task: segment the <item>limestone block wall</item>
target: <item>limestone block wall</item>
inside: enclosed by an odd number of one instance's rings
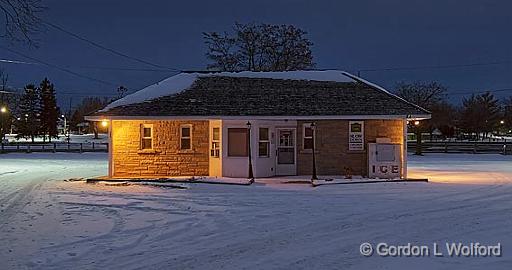
[[[209,172],[209,121],[162,121],[114,120],[111,125],[112,159],[111,166],[113,177],[122,178],[152,178],[176,176],[206,176]],[[192,125],[192,150],[180,150],[180,126],[188,124]],[[148,124],[153,125],[153,149],[149,149],[141,150],[141,125]]]
[[[349,120],[316,120],[316,153],[317,173],[323,175],[345,175],[345,166],[351,169],[353,175],[357,175],[368,176],[368,159],[367,144],[383,137],[390,138],[392,143],[397,143],[402,145],[402,150],[401,161],[403,165],[403,124],[405,120],[399,119],[394,120],[364,120],[364,139],[365,147],[363,151],[348,151]],[[297,144],[298,148],[297,161],[297,170],[299,175],[310,175],[312,172],[312,157],[311,150],[302,150],[303,139],[303,124],[312,122],[310,121],[298,121],[297,128]]]

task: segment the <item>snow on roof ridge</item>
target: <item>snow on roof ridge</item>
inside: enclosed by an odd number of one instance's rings
[[[348,73],[338,70],[302,70],[298,71],[261,72],[255,71],[225,72],[200,73],[196,72],[188,73],[181,73],[165,79],[157,83],[144,88],[136,92],[126,96],[109,104],[98,112],[105,112],[115,107],[144,102],[165,96],[176,94],[191,87],[195,80],[200,77],[206,77],[221,76],[243,78],[265,78],[274,79],[297,80],[325,81],[344,82],[355,82],[355,79],[351,77]]]

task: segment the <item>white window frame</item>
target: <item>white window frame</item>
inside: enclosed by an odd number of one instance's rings
[[[140,147],[138,147],[142,150],[152,150],[154,147],[154,131],[153,124],[141,124],[140,127]],[[151,140],[151,148],[143,148],[144,144],[143,143],[144,140],[146,140],[149,139]],[[144,129],[147,129],[145,128],[149,128],[151,133],[150,137],[145,137],[144,134]]]
[[[270,136],[271,131],[269,127],[259,127],[258,130],[258,157],[266,158],[270,157]],[[265,155],[260,155],[259,151],[259,147],[260,143],[266,143],[267,147],[267,154]],[[262,129],[266,129],[267,131],[267,138],[266,140],[262,140],[260,136],[260,130]]]
[[[220,146],[221,132],[221,128],[219,127],[212,127],[211,134],[211,143],[210,148],[211,151],[210,156],[212,157],[219,158],[220,156]],[[213,131],[216,129],[218,129],[219,133],[219,138],[215,139],[214,136],[215,132]],[[216,147],[213,146],[215,145]]]
[[[193,132],[192,125],[190,124],[183,124],[185,125],[180,125],[180,135],[179,146],[180,150],[192,150],[192,144],[193,140],[192,136]],[[182,140],[185,139],[190,139],[188,140],[190,141],[189,148],[182,148]],[[188,137],[184,137],[183,134],[183,128],[189,128],[189,135]]]
[[[302,149],[308,151],[312,151],[312,149],[306,149],[305,146],[305,139],[313,139],[313,143],[316,147],[316,130],[317,129],[313,128],[313,136],[307,136],[306,138],[306,134],[305,132],[306,128],[312,128],[311,125],[313,123],[303,123],[302,132]]]

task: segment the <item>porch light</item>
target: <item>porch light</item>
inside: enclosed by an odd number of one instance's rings
[[[7,111],[7,107],[3,106],[0,108],[0,112],[2,113],[6,113]]]
[[[501,120],[500,123],[501,124],[503,125],[505,122],[504,120]]]
[[[107,127],[108,125],[108,121],[107,120],[103,120],[102,119],[101,124],[103,127]]]
[[[421,121],[415,121],[414,124],[415,126],[419,126],[420,122]]]

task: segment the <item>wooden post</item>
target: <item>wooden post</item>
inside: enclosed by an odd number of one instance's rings
[[[53,153],[56,153],[56,143],[53,143]]]

